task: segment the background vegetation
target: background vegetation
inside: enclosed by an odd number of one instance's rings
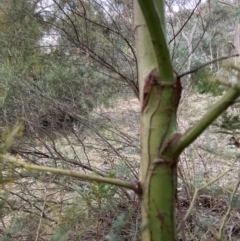
[[[62,0],[42,1],[12,0],[6,1],[0,0],[0,39],[1,43],[0,78],[1,137],[2,141],[1,151],[5,152],[6,137],[15,124],[24,119],[24,130],[7,149],[9,155],[34,164],[80,171],[86,173],[93,173],[101,176],[118,177],[124,180],[137,181],[139,172],[139,118],[137,62],[135,52],[133,17],[133,2],[128,0],[88,1]],[[88,183],[72,178],[38,172],[31,172],[16,168],[2,161],[0,167],[1,172],[0,217],[0,240],[140,240],[139,199],[132,192],[106,184]],[[179,170],[179,187],[177,211],[179,226],[181,230],[179,240],[215,240],[219,232],[223,233],[223,240],[240,240],[239,173],[239,101],[225,113],[194,143],[182,155]],[[239,8],[238,1],[193,1],[167,0],[166,8],[169,47],[175,71],[181,74],[215,59],[238,53],[238,46],[235,40],[239,33],[237,29],[239,21]],[[231,58],[224,61],[212,63],[195,73],[191,73],[182,78],[184,88],[179,113],[179,128],[182,132],[193,125],[225,91],[225,87],[214,84],[211,78],[225,78],[235,83],[236,70],[230,68],[234,62],[238,69],[239,58]]]

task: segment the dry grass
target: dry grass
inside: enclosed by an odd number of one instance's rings
[[[35,173],[30,174],[22,172],[23,177],[16,181],[11,190],[10,202],[14,204],[17,211],[6,209],[0,228],[12,236],[12,240],[16,237],[20,240],[46,240],[50,240],[55,229],[60,226],[69,229],[67,240],[104,240],[104,236],[110,240],[140,240],[139,201],[133,193],[115,189],[107,186],[96,184],[87,184],[81,181],[67,178]],[[177,211],[180,230],[184,230],[184,234],[180,231],[181,240],[197,241],[216,240],[225,216],[226,222],[223,229],[223,240],[240,240],[240,218],[239,191],[232,195],[239,179],[239,166],[238,161],[240,149],[231,149],[228,144],[229,138],[225,135],[217,132],[217,127],[210,127],[182,154],[179,169],[179,187]],[[53,141],[49,139],[38,143],[37,150],[49,154],[52,150],[55,154],[50,158],[33,160],[40,164],[53,165],[63,168],[83,171],[82,165],[88,166],[89,170],[84,169],[85,173],[95,171],[105,175],[110,172],[122,179],[129,180],[135,180],[139,173],[139,115],[140,109],[138,101],[134,97],[122,100],[116,100],[111,108],[100,107],[94,110],[92,117],[92,129],[86,129],[84,133],[62,135]],[[182,132],[199,120],[216,99],[210,96],[194,94],[183,101],[179,113],[179,127]],[[231,212],[226,216],[230,203],[232,208]],[[187,212],[189,212],[189,216],[183,220]],[[191,213],[188,211],[190,206],[192,201]],[[223,175],[229,168],[233,169]],[[217,179],[221,174],[222,178]],[[199,192],[194,196],[195,191]]]
[[[239,179],[239,159],[240,149],[233,148],[228,145],[230,136],[219,132],[218,128],[211,126],[189,147],[187,148],[181,156],[181,161],[179,166],[180,172],[180,187],[179,198],[180,206],[183,214],[179,216],[180,221],[182,219],[193,201],[195,191],[199,190],[198,194],[194,203],[191,213],[184,223],[187,240],[218,240],[220,230],[224,217],[226,222],[221,240],[240,240],[240,205],[235,201],[239,199],[238,183]],[[218,99],[211,96],[195,94],[188,97],[181,107],[180,114],[179,124],[181,131],[185,131],[200,119],[201,117]],[[231,195],[233,195],[232,209],[228,217],[227,211],[231,204]],[[229,112],[235,112],[236,108],[230,108]],[[233,193],[235,188],[237,189],[235,194]]]

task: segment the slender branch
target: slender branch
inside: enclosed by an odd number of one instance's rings
[[[176,150],[176,154],[179,154],[188,146],[203,132],[204,132],[207,127],[220,115],[231,105],[233,104],[235,100],[239,97],[240,93],[240,89],[239,87],[235,89],[230,89],[222,98],[222,99],[217,102],[202,118],[202,119],[191,128],[185,133],[183,134],[181,138],[180,138],[175,150]]]
[[[182,77],[193,73],[198,71],[203,68],[211,64],[224,60],[235,57],[239,57],[240,55],[238,54],[234,54],[236,55],[226,56],[222,57],[208,62],[204,64],[193,69],[178,75],[178,78],[182,78]]]
[[[0,157],[4,159],[6,162],[10,162],[15,165],[18,166],[22,167],[29,171],[35,170],[38,171],[49,172],[53,174],[57,174],[72,177],[78,178],[86,181],[93,182],[105,183],[115,185],[121,187],[127,188],[132,190],[138,194],[140,194],[141,191],[139,185],[125,181],[113,178],[110,178],[93,175],[88,174],[90,175],[83,174],[79,172],[57,168],[53,168],[49,167],[36,165],[27,163],[19,160],[20,159],[15,158],[5,155],[0,155]]]
[[[43,205],[42,210],[40,215],[40,219],[37,230],[35,241],[38,241],[39,240],[40,232],[40,231],[42,224],[43,219],[44,211],[46,204],[47,194],[46,185],[45,187],[45,192]]]
[[[232,7],[236,7],[236,4],[232,3],[229,1],[227,1],[219,0],[219,2],[228,6]]]
[[[201,0],[199,0],[197,4],[195,6],[191,13],[188,17],[187,19],[177,32],[173,37],[168,43],[169,45],[179,34],[180,33],[181,33],[183,29],[190,20],[193,15],[195,11],[198,7],[201,2]]]
[[[198,188],[196,188],[191,202],[190,205],[189,210],[188,208],[187,212],[184,217],[184,221],[186,221],[190,215],[193,210],[195,204],[199,191],[200,191],[205,188],[211,185],[216,182],[223,177],[229,172],[233,170],[233,167],[232,167],[228,169],[215,178],[210,181],[202,186]]]
[[[202,22],[202,26],[203,30],[201,34],[198,38],[198,40],[194,47],[192,49],[191,54],[190,52],[186,58],[185,58],[184,62],[181,67],[180,67],[178,71],[180,71],[184,66],[187,61],[191,56],[200,44],[205,34],[210,22],[206,23],[205,27],[202,19],[201,17]]]
[[[154,49],[155,54],[158,65],[159,74],[160,78],[165,80],[164,81],[174,82],[173,71],[173,70],[170,57],[166,40],[165,36],[164,15],[160,17],[158,13],[162,13],[164,10],[164,1],[158,1],[157,8],[157,10],[153,0],[138,0],[141,9],[147,25],[152,42]]]
[[[222,220],[222,222],[219,230],[218,239],[216,240],[220,241],[222,240],[222,236],[223,234],[224,228],[229,218],[231,211],[233,207],[232,208],[233,202],[233,200],[240,185],[240,179],[238,179],[238,181],[232,193],[231,194],[230,201],[227,211]]]

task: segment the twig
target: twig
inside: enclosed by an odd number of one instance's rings
[[[193,69],[183,73],[177,76],[178,78],[182,78],[182,77],[193,73],[198,71],[203,68],[211,64],[221,61],[231,58],[235,57],[239,57],[240,55],[238,54],[234,54],[236,55],[226,56],[222,57],[208,62],[204,64]]]
[[[240,179],[238,176],[238,181],[234,189],[231,194],[230,200],[227,212],[226,213],[223,218],[219,231],[218,238],[217,240],[219,241],[223,240],[222,239],[223,230],[228,219],[231,212],[232,208],[233,199],[239,187],[240,183]]]
[[[191,13],[188,17],[187,19],[177,32],[174,36],[168,43],[169,44],[181,33],[183,29],[190,20],[193,15],[195,11],[198,7],[201,2],[201,0],[199,0],[197,4],[195,6]]]
[[[37,230],[36,234],[36,238],[35,241],[38,241],[39,235],[40,230],[41,226],[44,213],[45,205],[46,203],[47,191],[45,186],[45,190],[44,201],[40,217],[40,219]]]
[[[190,205],[190,206],[186,214],[185,213],[184,221],[186,221],[190,215],[192,211],[195,204],[196,199],[198,195],[199,191],[211,185],[227,174],[229,172],[233,170],[232,166],[231,168],[230,168],[209,182],[198,188],[196,188],[191,202]]]

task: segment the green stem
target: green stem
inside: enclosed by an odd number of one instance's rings
[[[235,100],[239,97],[240,93],[239,89],[231,89],[222,97],[223,98],[219,101],[204,115],[201,120],[188,130],[187,132],[183,134],[178,143],[174,152],[178,155],[188,146],[202,133],[203,133],[208,126],[219,116],[230,106],[234,103]]]
[[[10,162],[17,166],[23,167],[24,168],[29,171],[34,170],[38,171],[49,172],[55,174],[78,178],[87,181],[92,182],[105,183],[109,184],[130,189],[137,193],[139,193],[139,189],[137,185],[133,183],[128,182],[113,178],[102,177],[100,176],[82,174],[82,173],[74,171],[48,167],[44,166],[40,166],[32,164],[27,163],[19,160],[17,158],[13,158],[5,155],[0,155],[0,156],[8,162]]]
[[[167,82],[173,82],[174,80],[173,74],[173,70],[170,57],[166,40],[165,35],[165,26],[164,3],[165,5],[164,0],[158,0],[155,4],[153,0],[138,0],[140,7],[145,19],[154,49],[157,61],[160,78]]]

